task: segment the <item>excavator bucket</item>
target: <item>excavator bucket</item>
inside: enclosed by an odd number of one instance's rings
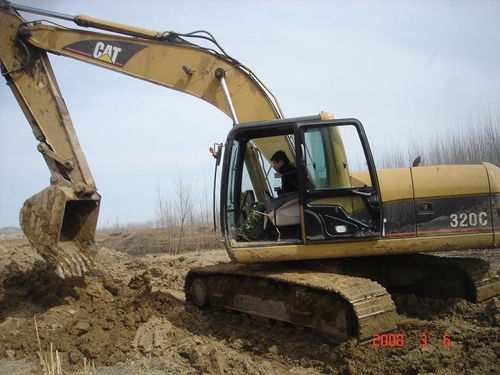
[[[26,200],[20,212],[20,222],[23,231],[33,247],[48,263],[55,268],[55,272],[62,278],[73,277],[80,277],[94,267],[95,252],[92,248],[94,244],[94,237],[97,224],[100,202],[100,195],[96,193],[84,198],[78,197],[71,188],[52,185]]]

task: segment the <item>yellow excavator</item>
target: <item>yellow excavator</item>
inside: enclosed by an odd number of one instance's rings
[[[21,226],[28,240],[60,277],[79,277],[92,270],[95,254],[94,241],[100,198],[46,53],[66,56],[198,97],[213,105],[228,115],[234,123],[224,144],[215,147],[216,171],[222,161],[220,203],[220,232],[232,263],[190,270],[185,281],[186,305],[204,308],[215,306],[312,329],[339,342],[354,338],[364,342],[376,334],[391,331],[396,327],[397,315],[390,291],[403,291],[439,297],[461,297],[481,301],[499,294],[500,285],[496,266],[479,257],[436,256],[422,253],[472,249],[495,249],[498,245],[500,222],[500,168],[489,163],[470,165],[415,167],[402,169],[376,170],[362,123],[355,119],[336,119],[329,113],[297,118],[285,118],[276,98],[251,70],[225,52],[210,33],[203,31],[190,33],[158,32],[79,15],[73,16],[0,1],[0,60],[2,73],[26,116],[51,174],[50,186],[27,200],[19,213]],[[19,10],[106,31],[100,32],[73,29],[43,21],[27,21],[20,16]],[[211,42],[214,48],[201,47],[194,42],[201,39]],[[273,169],[277,163],[287,163],[287,171]]]

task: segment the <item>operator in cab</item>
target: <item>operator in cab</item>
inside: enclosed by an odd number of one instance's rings
[[[293,192],[298,190],[298,180],[297,171],[296,167],[291,164],[289,159],[284,151],[280,150],[274,153],[270,160],[274,169],[281,175],[281,189],[278,193],[278,196],[289,192]]]

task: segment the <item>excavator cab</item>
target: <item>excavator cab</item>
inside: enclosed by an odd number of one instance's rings
[[[227,139],[221,187],[221,224],[228,248],[235,248],[273,244],[282,245],[316,243],[355,239],[381,237],[383,229],[382,210],[379,186],[373,160],[361,122],[353,119],[343,120],[322,120],[318,117],[303,118],[253,123],[235,126]],[[294,155],[287,155],[293,170],[297,171],[297,191],[280,192],[282,176],[274,171],[269,159],[270,151],[261,152],[259,144],[279,144],[280,139],[287,139]],[[353,177],[351,172],[366,171]],[[343,146],[347,144],[348,154]]]

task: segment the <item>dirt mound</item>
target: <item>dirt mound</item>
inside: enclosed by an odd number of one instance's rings
[[[11,358],[14,351],[16,358],[26,355],[35,360],[38,345],[35,335],[35,315],[41,342],[47,344],[51,342],[62,355],[63,364],[67,366],[80,366],[84,357],[95,360],[96,364],[111,365],[124,361],[136,351],[144,351],[147,346],[142,345],[145,327],[161,317],[184,314],[182,302],[170,295],[182,290],[183,275],[187,272],[188,266],[179,266],[184,258],[150,260],[157,265],[148,265],[148,259],[137,261],[121,253],[104,248],[99,251],[97,275],[86,276],[83,280],[62,280],[47,270],[45,264],[35,255],[28,256],[30,248],[22,245],[8,248],[1,247],[3,271],[1,294],[0,353]],[[171,294],[160,291],[162,284],[172,287]],[[165,267],[172,272],[164,273]]]
[[[214,374],[377,374],[390,373],[413,374],[433,373],[440,374],[495,374],[500,372],[497,363],[500,352],[499,333],[499,300],[493,299],[482,304],[474,304],[461,300],[441,301],[400,294],[394,297],[401,319],[396,331],[378,341],[360,346],[353,342],[337,346],[305,330],[251,319],[239,314],[216,311],[186,312],[182,301],[184,276],[190,267],[209,265],[229,261],[224,252],[218,250],[173,256],[156,254],[136,258],[109,248],[98,250],[96,274],[79,281],[62,281],[48,272],[43,262],[22,239],[0,242],[0,358],[0,373],[8,371],[17,363],[27,368],[26,363],[14,361],[26,358],[36,361],[37,344],[34,316],[36,320],[42,344],[46,349],[51,342],[61,354],[64,369],[81,370],[84,357],[94,360],[99,369],[98,374],[162,374],[166,373],[195,374],[203,373]]]

